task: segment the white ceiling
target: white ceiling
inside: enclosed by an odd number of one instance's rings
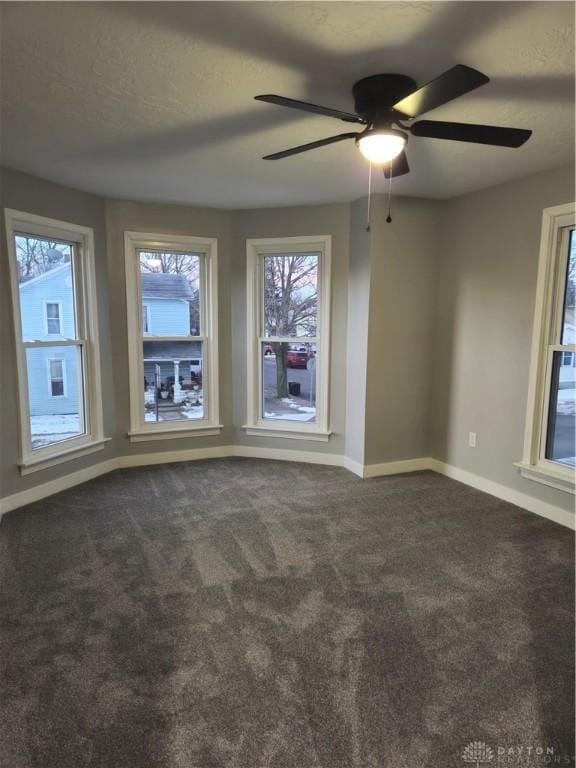
[[[349,124],[252,101],[255,94],[274,93],[353,111],[351,87],[361,77],[380,72],[402,72],[422,84],[458,62],[480,69],[492,79],[489,84],[425,116],[435,119],[475,122],[533,129],[534,135],[524,147],[514,150],[411,137],[407,148],[412,172],[394,183],[398,194],[447,198],[574,160],[574,5],[570,2],[114,2],[2,3],[2,151],[4,164],[71,186],[111,196],[232,208],[241,208],[351,200],[366,194],[367,165],[351,141],[276,162],[261,161],[261,155],[349,130]],[[384,180],[378,175],[377,188],[384,189]]]

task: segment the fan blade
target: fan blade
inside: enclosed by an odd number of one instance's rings
[[[281,151],[264,157],[261,159],[272,160],[279,159],[297,154],[320,147],[355,137],[360,134],[354,133],[345,133],[306,144],[297,146],[287,150]]]
[[[411,118],[418,116],[444,104],[489,82],[489,78],[480,72],[464,65],[457,65],[396,103],[393,109]]]
[[[392,167],[390,170],[390,164],[382,166],[385,178],[389,179],[391,175],[394,178],[409,173],[410,169],[405,151],[402,151],[392,162]]]
[[[522,129],[450,122],[434,121],[423,120],[411,125],[410,130],[414,136],[442,139],[516,148],[522,146],[530,137],[533,131]]]
[[[364,121],[356,114],[317,105],[309,103],[275,95],[260,95],[253,98],[260,101],[322,115],[336,118],[346,122],[363,123]]]

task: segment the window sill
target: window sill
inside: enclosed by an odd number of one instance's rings
[[[21,475],[27,475],[31,473],[43,470],[59,464],[79,458],[101,450],[106,446],[104,445],[112,439],[110,438],[103,438],[81,445],[69,448],[60,452],[48,456],[33,458],[27,458],[20,463],[20,471]]]
[[[220,424],[207,424],[205,425],[190,427],[188,425],[184,428],[161,429],[132,431],[128,433],[129,442],[141,442],[161,440],[167,440],[220,435],[224,426]]]
[[[331,432],[318,429],[308,429],[285,427],[287,426],[280,427],[273,425],[267,425],[260,424],[256,425],[244,425],[243,428],[248,436],[258,436],[315,441],[328,442],[332,433]]]
[[[565,470],[559,467],[558,469],[519,462],[514,465],[519,468],[522,477],[557,489],[568,493],[575,494],[575,475],[573,471],[567,467]]]

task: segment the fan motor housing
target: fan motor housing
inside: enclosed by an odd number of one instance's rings
[[[352,88],[356,112],[370,122],[373,122],[379,118],[390,114],[392,106],[404,97],[416,90],[417,84],[412,78],[401,74],[377,74],[362,79],[356,82]]]

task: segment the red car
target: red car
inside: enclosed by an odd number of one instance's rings
[[[286,363],[287,367],[292,368],[299,368],[306,369],[308,361],[309,356],[307,350],[298,350],[292,349],[287,352],[286,357]]]

